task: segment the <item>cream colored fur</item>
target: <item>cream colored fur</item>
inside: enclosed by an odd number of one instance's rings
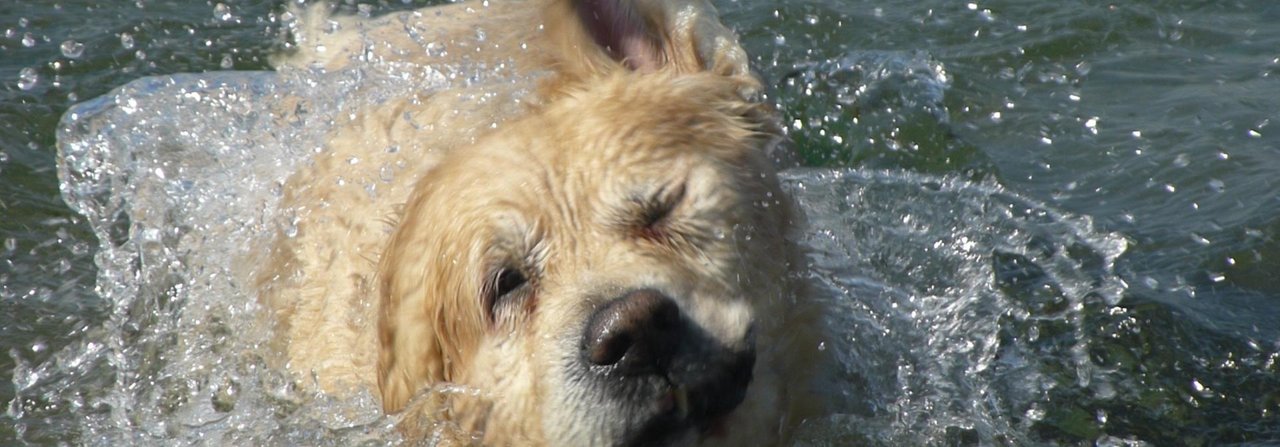
[[[792,218],[766,153],[778,139],[769,110],[749,97],[758,88],[747,68],[745,54],[705,0],[634,0],[633,8],[653,30],[651,48],[620,62],[598,47],[573,20],[568,1],[496,1],[431,8],[364,21],[327,17],[317,7],[302,13],[298,51],[277,61],[283,69],[342,69],[369,59],[415,66],[497,66],[509,82],[462,85],[371,105],[338,123],[327,148],[285,184],[286,219],[257,278],[260,296],[276,316],[282,352],[300,384],[340,396],[368,389],[381,398],[385,411],[400,414],[407,436],[496,445],[605,445],[620,436],[613,409],[576,389],[562,361],[577,352],[582,323],[609,291],[648,286],[669,294],[700,327],[726,346],[741,343],[753,323],[760,355],[748,397],[727,423],[730,436],[708,440],[733,446],[777,438],[795,416],[785,378],[796,339],[783,337],[784,317],[797,298],[788,274],[793,257],[784,237]],[[536,298],[496,316],[486,316],[481,298],[491,268],[507,261],[531,265]],[[630,225],[636,199],[679,187],[684,190],[663,240],[640,237]],[[443,45],[444,52],[419,51],[430,45]]]

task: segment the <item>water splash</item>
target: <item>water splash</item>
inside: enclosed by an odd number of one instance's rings
[[[60,191],[72,209],[85,216],[100,244],[94,259],[98,267],[97,291],[109,311],[105,322],[43,362],[30,365],[14,354],[16,395],[7,410],[20,437],[36,441],[52,432],[91,445],[147,444],[232,444],[347,445],[370,441],[395,442],[394,419],[384,416],[375,398],[367,392],[345,400],[299,390],[280,362],[267,316],[251,292],[253,266],[244,256],[275,235],[277,221],[288,221],[277,208],[286,176],[323,148],[332,123],[390,98],[417,96],[445,86],[495,82],[516,85],[502,66],[431,67],[359,56],[348,69],[289,68],[276,73],[227,72],[142,78],[99,98],[75,106],[65,114],[58,130]],[[133,46],[133,36],[121,34],[121,46]]]
[[[259,306],[245,291],[246,273],[231,265],[232,255],[261,242],[256,235],[269,234],[272,204],[279,196],[271,193],[307,149],[318,146],[317,136],[295,131],[308,126],[323,126],[327,118],[309,106],[321,98],[299,96],[305,85],[279,75],[263,73],[254,75],[184,75],[138,80],[105,97],[75,107],[65,116],[59,134],[63,194],[70,206],[88,218],[101,244],[95,259],[99,268],[98,291],[112,311],[105,325],[58,357],[69,359],[43,365],[49,369],[28,373],[35,378],[59,370],[73,380],[102,384],[101,389],[40,390],[31,400],[83,400],[92,417],[81,429],[84,442],[109,444],[169,440],[237,442],[271,439],[278,414],[293,415],[306,399],[291,392],[286,376],[269,371],[269,334]],[[85,371],[60,368],[69,361],[93,366]]]
[[[813,445],[865,444],[882,445],[1022,444],[1036,440],[1032,430],[1063,416],[1046,405],[1054,388],[1065,388],[1105,396],[1113,386],[1086,355],[1092,337],[1082,325],[1088,313],[1101,311],[1117,303],[1125,284],[1111,271],[1128,244],[1124,238],[1094,230],[1088,218],[1068,215],[989,183],[901,172],[807,170],[787,173],[785,180],[807,213],[809,227],[801,242],[810,249],[810,278],[828,302],[829,344],[842,364],[833,374],[831,393],[842,396],[843,414],[807,423],[804,442]]]
[[[63,421],[88,444],[108,444],[148,442],[288,443],[314,444],[318,438],[340,443],[379,434],[395,438],[371,395],[341,404],[345,411],[336,411],[331,399],[299,393],[272,359],[270,324],[248,288],[252,268],[236,263],[247,247],[260,246],[272,232],[282,182],[298,163],[319,150],[333,117],[367,99],[421,91],[433,84],[382,82],[351,70],[339,73],[217,73],[146,78],[69,110],[59,128],[60,170],[63,195],[72,209],[86,216],[101,244],[94,260],[99,267],[98,292],[112,309],[105,325],[40,365],[24,365],[15,376],[21,384],[9,414],[20,421],[67,405],[78,409],[75,421]],[[368,96],[351,93],[362,88]]]

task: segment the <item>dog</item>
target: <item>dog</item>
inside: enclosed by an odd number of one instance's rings
[[[390,66],[484,68],[499,82],[462,82],[368,105],[336,122],[327,148],[287,180],[281,205],[288,215],[261,260],[256,289],[274,318],[282,357],[301,385],[339,396],[370,390],[410,440],[492,445],[757,445],[780,441],[804,415],[801,351],[812,350],[793,317],[802,306],[796,249],[786,240],[796,215],[777,178],[774,160],[783,140],[772,109],[758,100],[760,84],[747,67],[746,54],[707,0],[494,0],[439,6],[372,19],[327,16],[320,7],[303,11],[296,52],[276,60],[279,70],[341,70],[371,59]]]

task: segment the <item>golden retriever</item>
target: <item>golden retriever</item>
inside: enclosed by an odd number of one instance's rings
[[[408,437],[490,445],[757,445],[779,440],[797,417],[792,354],[807,342],[783,330],[796,298],[793,247],[784,239],[793,218],[774,171],[771,153],[781,140],[770,109],[754,99],[759,85],[749,72],[743,50],[706,0],[496,0],[448,5],[371,19],[327,17],[316,7],[302,13],[297,52],[277,62],[282,70],[342,69],[373,60],[385,66],[483,69],[492,73],[491,81],[460,81],[405,97],[374,101],[336,124],[327,148],[287,181],[283,205],[289,214],[260,268],[258,291],[278,321],[282,353],[301,384],[341,396],[370,389]]]

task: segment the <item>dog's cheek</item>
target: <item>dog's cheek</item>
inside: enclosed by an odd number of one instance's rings
[[[528,341],[536,338],[526,331],[490,333],[486,340],[480,344],[465,377],[462,381],[466,390],[476,390],[489,399],[490,405],[471,408],[476,414],[467,415],[474,418],[483,418],[485,444],[510,445],[541,444],[543,437],[538,415],[542,414],[542,398],[537,381],[545,374],[532,359],[536,356],[528,348]]]

